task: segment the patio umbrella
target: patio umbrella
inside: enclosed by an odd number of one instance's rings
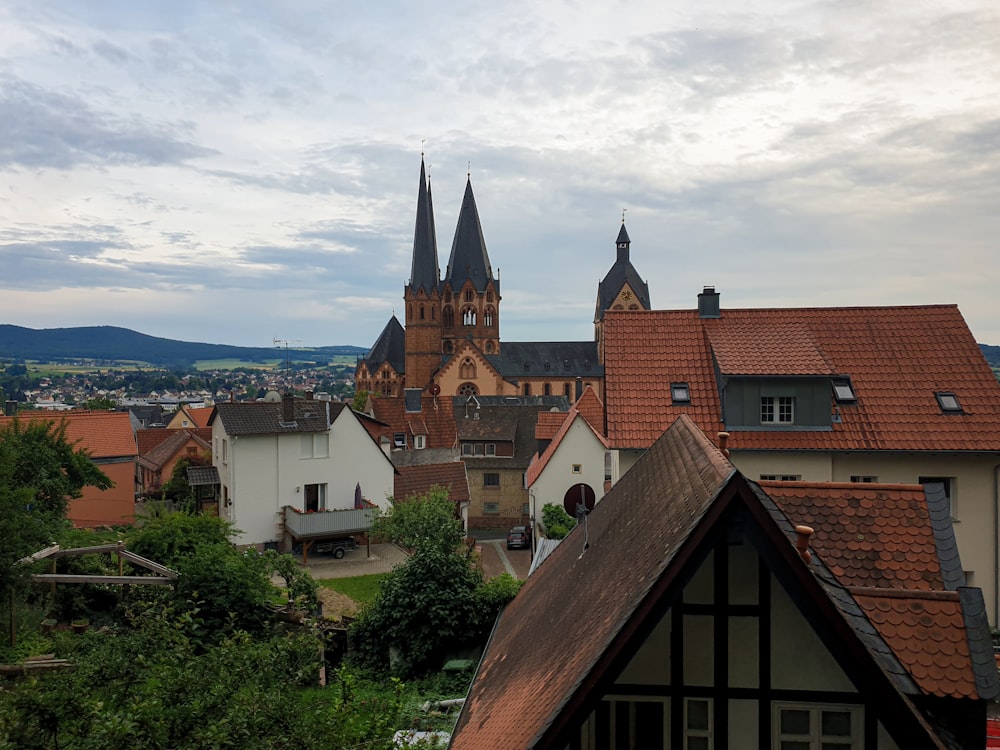
[[[362,509],[365,507],[360,486],[360,483],[357,483],[355,491],[354,500],[354,509]]]

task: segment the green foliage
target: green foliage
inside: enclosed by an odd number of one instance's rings
[[[170,479],[162,486],[161,491],[162,498],[171,502],[175,508],[181,508],[184,512],[193,514],[198,509],[195,494],[188,480],[187,469],[192,466],[203,466],[210,465],[211,461],[210,457],[206,455],[197,455],[193,456],[183,456],[175,463]]]
[[[269,550],[264,553],[264,561],[267,567],[272,571],[282,577],[285,583],[285,590],[289,607],[313,612],[319,608],[318,588],[319,584],[312,578],[310,573],[297,562],[291,555],[279,553],[273,550]]]
[[[172,568],[179,560],[192,556],[201,547],[228,543],[234,531],[231,524],[215,516],[165,512],[143,520],[142,524],[128,533],[128,548],[133,552]]]
[[[360,605],[373,602],[378,593],[381,581],[391,574],[385,573],[375,574],[345,578],[325,579],[318,582],[321,587],[328,588],[343,594]]]
[[[542,515],[542,520],[548,538],[556,540],[564,538],[576,525],[576,520],[567,513],[563,506],[554,504],[547,504],[543,506]]]
[[[398,567],[382,581],[379,593],[371,605],[364,608],[352,628],[358,659],[371,668],[385,670],[404,676],[423,673],[439,666],[442,659],[449,650],[473,643],[481,634],[483,618],[476,592],[482,581],[481,573],[472,567],[465,556],[433,547],[420,548],[405,564]],[[390,666],[390,648],[396,656]]]
[[[456,515],[455,504],[449,500],[447,490],[439,486],[433,486],[428,493],[405,500],[390,499],[391,506],[387,514],[377,516],[371,534],[417,552],[426,549],[435,549],[450,553],[458,548],[464,537],[462,522]]]
[[[486,581],[477,589],[476,596],[479,606],[483,624],[491,623],[503,607],[514,598],[522,586],[523,582],[506,573]]]
[[[117,407],[117,403],[113,400],[106,397],[100,396],[98,397],[90,398],[85,403],[86,408],[95,411],[100,411],[113,410]]]
[[[352,410],[359,412],[363,412],[367,402],[369,391],[365,390],[360,390],[355,393],[352,402]]]

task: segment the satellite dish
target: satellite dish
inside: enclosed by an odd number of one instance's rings
[[[440,385],[435,383],[430,386],[430,391],[431,395],[436,396],[440,394],[441,390]]]
[[[281,403],[282,399],[281,395],[276,391],[272,390],[267,392],[263,400],[268,403]]]

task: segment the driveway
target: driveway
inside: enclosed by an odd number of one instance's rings
[[[523,580],[527,577],[531,561],[531,550],[525,549],[506,550],[506,539],[497,540],[478,540],[477,545],[480,549],[483,572],[487,578],[493,578],[507,572],[518,579]]]
[[[314,579],[344,578],[390,572],[394,567],[407,559],[407,554],[394,544],[372,544],[369,557],[367,545],[363,544],[356,549],[347,551],[342,559],[335,559],[332,554],[310,553],[307,568]],[[301,556],[296,557],[301,565]]]

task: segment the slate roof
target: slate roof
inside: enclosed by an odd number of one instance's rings
[[[647,448],[680,413],[687,413],[703,431],[713,434],[724,427],[715,363],[721,377],[773,375],[849,376],[857,401],[838,405],[841,420],[824,430],[741,430],[733,436],[732,450],[814,450],[999,451],[1000,443],[1000,388],[956,305],[931,306],[771,309],[723,309],[719,319],[701,319],[695,310],[655,311],[609,311],[605,321],[605,398],[608,419],[607,437],[614,448]],[[960,414],[943,413],[933,394],[942,391],[955,392],[964,411]],[[688,382],[691,398],[690,404],[672,404],[670,383]]]
[[[470,278],[477,292],[484,292],[489,281],[493,280],[495,288],[499,294],[499,280],[494,280],[471,183],[471,178],[467,182],[446,272],[444,283],[449,284],[453,290],[458,291]]]
[[[631,263],[629,257],[630,240],[623,221],[616,243],[617,253],[615,262],[598,287],[595,321],[602,319],[626,283],[630,286],[637,296],[637,301],[645,309],[651,308],[648,287]]]
[[[415,495],[427,493],[433,486],[437,485],[447,488],[449,499],[455,502],[469,501],[470,495],[465,465],[462,461],[410,466],[398,466],[394,482],[394,499],[405,500]]]
[[[384,328],[373,346],[363,358],[370,373],[374,374],[383,363],[388,362],[394,371],[398,374],[403,374],[405,370],[405,332],[399,320],[393,315]]]
[[[38,422],[51,422],[58,426],[64,418],[66,422],[66,436],[68,441],[87,451],[91,458],[98,459],[138,457],[137,446],[129,412],[109,412],[65,411],[57,414],[36,411],[22,413],[16,417],[0,416],[0,429],[4,429],[17,418],[23,424]]]
[[[919,630],[920,617],[886,616],[898,628],[912,619],[910,634],[932,637],[934,645],[923,648],[911,643],[897,653],[890,630],[885,635],[865,616],[866,608],[827,568],[818,549],[811,567],[794,551],[792,521],[761,487],[744,479],[687,416],[681,416],[590,513],[586,527],[578,526],[531,576],[500,616],[455,729],[451,748],[510,747],[564,747],[568,731],[587,714],[589,691],[608,680],[631,639],[643,632],[641,623],[676,592],[675,584],[693,563],[696,548],[710,539],[713,528],[728,529],[730,514],[741,512],[761,530],[756,538],[775,575],[802,600],[847,672],[879,701],[879,719],[908,739],[906,747],[946,747],[906,694],[955,695],[990,698],[997,692],[996,666],[984,667],[989,641],[984,609],[971,606],[965,615],[977,622],[971,629],[948,613],[937,625],[950,631],[939,638],[930,636],[935,624],[924,618],[926,633]],[[954,601],[953,592],[917,591],[906,595],[922,602]],[[886,589],[861,589],[857,595],[879,601]],[[969,635],[969,653],[963,656],[955,628]],[[911,673],[907,667],[915,663],[926,666]],[[882,526],[881,534],[892,537],[893,529]],[[797,511],[807,511],[807,503],[797,502]],[[961,589],[960,601],[969,593],[977,590]],[[828,505],[820,495],[818,509]]]
[[[605,369],[599,364],[597,346],[596,342],[590,341],[569,342],[502,342],[499,355],[483,355],[504,378],[514,380],[524,377],[548,377],[564,379],[568,377],[590,379],[602,378]]]
[[[186,469],[190,486],[211,485],[216,485],[220,484],[220,478],[218,468],[214,466],[191,466]]]
[[[429,295],[437,290],[440,277],[433,212],[429,186],[426,179],[423,156],[421,160],[418,193],[409,287],[415,293],[422,290]]]
[[[294,403],[295,409],[295,423],[287,425],[282,422],[283,403],[279,402],[229,402],[217,404],[215,418],[220,419],[228,435],[258,435],[279,433],[328,431],[330,425],[346,406],[340,402],[296,399]]]
[[[464,419],[464,407],[456,406],[455,416],[459,431],[459,440],[492,441],[513,441],[513,457],[463,456],[463,460],[469,468],[527,469],[536,451],[535,428],[539,414],[551,408],[543,399],[527,399],[528,403],[521,403],[522,399],[517,403],[506,403],[501,399],[481,404],[479,420]],[[459,396],[456,401],[462,400]]]

